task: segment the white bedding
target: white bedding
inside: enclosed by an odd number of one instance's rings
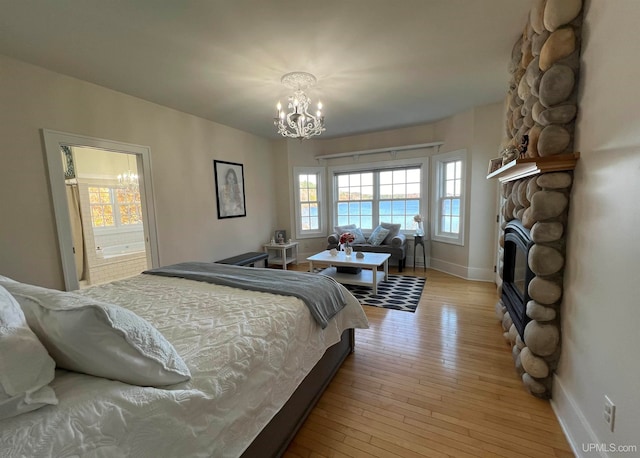
[[[339,341],[344,329],[368,327],[367,319],[358,301],[345,289],[348,304],[324,330],[314,321],[306,306],[297,298],[243,290],[182,279],[140,275],[132,278],[83,290],[80,294],[126,307],[152,323],[177,350],[191,371],[192,380],[163,389],[140,387],[96,377],[58,370],[51,385],[59,399],[59,406],[49,406],[0,422],[0,457],[102,457],[125,456],[146,457],[239,456],[277,412],[328,348]]]

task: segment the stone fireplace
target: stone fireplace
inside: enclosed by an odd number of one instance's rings
[[[551,378],[560,354],[560,340],[559,309],[562,296],[565,258],[565,230],[573,172],[551,172],[502,184],[502,195],[504,199],[502,210],[504,233],[500,238],[501,259],[500,268],[502,282],[499,287],[500,299],[496,306],[496,312],[501,320],[505,338],[511,345],[516,369],[528,390],[536,396],[546,398],[551,396]]]
[[[561,352],[560,317],[565,259],[565,239],[567,219],[574,168],[579,155],[573,151],[574,125],[578,110],[577,100],[582,22],[582,0],[533,0],[529,17],[522,34],[513,47],[509,70],[511,77],[505,104],[505,136],[500,157],[491,161],[488,178],[498,178],[501,183],[501,226],[498,271],[500,278],[498,287],[500,299],[496,305],[496,311],[502,324],[505,338],[511,346],[516,369],[526,387],[533,395],[543,398],[551,397],[552,378]]]

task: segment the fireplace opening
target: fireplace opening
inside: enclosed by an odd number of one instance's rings
[[[528,260],[529,250],[533,244],[529,230],[522,225],[520,221],[514,219],[505,226],[504,249],[503,278],[502,299],[520,336],[524,340],[524,330],[530,319],[526,314],[526,306],[530,299],[528,292],[528,286],[534,275],[529,267]]]

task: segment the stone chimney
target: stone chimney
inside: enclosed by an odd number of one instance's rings
[[[526,314],[529,320],[521,336],[501,299],[495,306],[504,331],[504,336],[511,346],[516,368],[528,390],[537,397],[551,398],[552,377],[561,352],[560,317],[565,259],[565,236],[572,181],[572,167],[565,166],[562,158],[577,158],[573,150],[574,124],[578,109],[577,100],[582,22],[582,0],[534,0],[528,21],[521,36],[513,47],[509,70],[511,77],[505,105],[505,137],[501,154],[503,167],[488,176],[502,180],[502,196],[499,276],[504,279],[504,230],[508,222],[517,219],[529,230],[533,244],[528,251],[528,266],[535,275],[528,285],[527,293],[530,299],[526,304]],[[501,281],[498,291],[503,298]],[[527,170],[519,176],[516,170]]]

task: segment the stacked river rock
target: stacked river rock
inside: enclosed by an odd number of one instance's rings
[[[580,38],[582,19],[581,14],[582,0],[535,0],[530,13],[530,19],[521,37],[514,46],[509,70],[512,75],[506,101],[506,126],[507,146],[517,147],[522,143],[524,136],[528,135],[528,144],[527,155],[531,157],[546,156],[572,152],[573,122],[577,113],[577,82],[579,66]]]
[[[501,299],[497,304],[496,310],[502,323],[505,338],[511,345],[516,368],[529,391],[539,397],[551,397],[551,373],[556,367],[560,352],[559,308],[563,290],[563,275],[565,260],[565,230],[572,177],[570,171],[544,174],[502,185],[502,195],[505,199],[502,209],[503,226],[515,219],[519,219],[525,228],[529,229],[533,243],[528,254],[528,265],[534,275],[528,286],[528,294],[531,299],[526,305],[526,314],[531,320],[527,325],[524,332],[524,341],[520,336]],[[500,237],[501,264],[499,272],[503,274],[502,264],[504,243],[504,236]]]
[[[577,111],[577,83],[579,63],[582,0],[535,0],[531,10],[529,23],[513,49],[510,70],[512,77],[506,101],[506,145],[513,148],[523,143],[524,135],[528,136],[527,157],[543,157],[572,152],[574,121]],[[529,230],[533,242],[528,255],[529,267],[535,275],[527,289],[531,299],[526,306],[526,313],[531,320],[527,325],[522,340],[501,299],[495,306],[502,323],[505,338],[511,345],[516,368],[527,388],[533,395],[544,398],[551,397],[551,381],[560,353],[559,309],[563,291],[563,276],[565,260],[565,235],[572,176],[571,171],[544,174],[502,184],[501,194],[504,199],[502,206],[502,231],[510,220],[518,219]],[[504,234],[500,236],[500,265],[498,271],[502,279],[503,264]]]

